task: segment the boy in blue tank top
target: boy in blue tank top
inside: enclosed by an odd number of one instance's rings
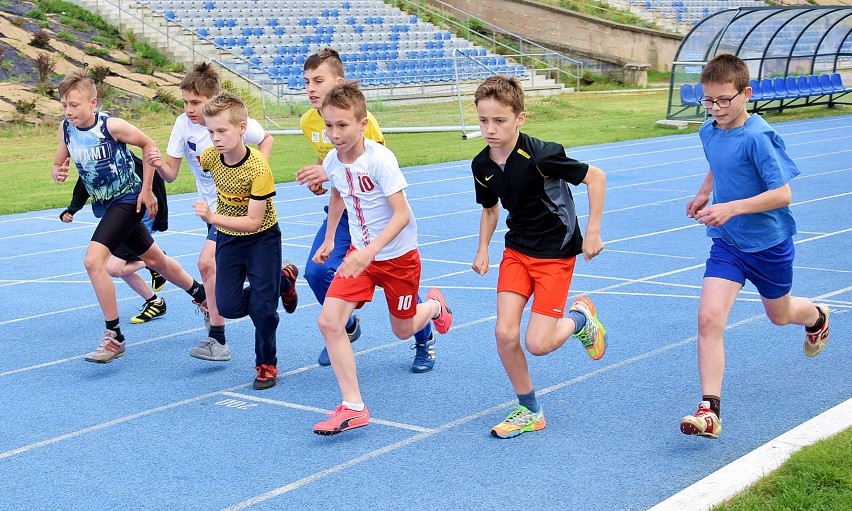
[[[176,260],[165,255],[155,242],[142,220],[147,210],[150,219],[156,216],[158,205],[152,191],[154,168],[146,164],[143,168],[143,178],[137,176],[132,155],[127,145],[138,146],[143,152],[156,147],[153,140],[132,124],[97,111],[97,91],[93,82],[82,70],[67,75],[58,86],[64,117],[59,127],[58,144],[52,169],[52,177],[59,185],[66,181],[72,159],[92,200],[93,214],[100,219],[87,249],[84,263],[105,319],[106,330],[96,349],[85,357],[86,361],[106,363],[123,355],[125,351],[124,337],[120,330],[118,308],[114,284],[106,268],[111,252],[123,245],[143,260],[146,266],[158,272],[168,281],[186,290],[199,305],[206,300],[204,288],[187,273]]]
[[[747,107],[751,94],[749,69],[743,61],[734,55],[722,54],[711,60],[700,75],[705,95],[700,99],[712,117],[701,126],[699,133],[710,168],[696,196],[687,204],[686,215],[707,226],[707,234],[713,241],[705,271],[698,313],[698,364],[703,397],[695,414],[683,417],[679,426],[684,434],[716,438],[721,434],[720,399],[725,360],[723,337],[729,313],[746,280],[751,281],[757,288],[767,316],[776,325],[805,325],[804,354],[811,357],[819,355],[829,339],[829,308],[825,305],[814,305],[809,299],[791,296],[794,247],[792,236],[796,234],[796,225],[789,208],[792,198],[789,182],[801,172],[787,153],[783,140],[760,116],[748,114]]]

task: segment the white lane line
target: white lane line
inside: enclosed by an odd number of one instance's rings
[[[331,410],[297,404],[289,402],[259,397],[251,395],[232,392],[222,392],[222,394],[228,396],[250,401],[268,404],[321,414],[329,414]],[[420,433],[425,432],[430,432],[434,429],[403,423],[379,419],[370,416],[370,424],[377,424],[416,432]]]
[[[672,496],[651,508],[649,511],[679,511],[684,509],[707,510],[729,499],[744,489],[777,469],[794,453],[804,447],[834,435],[852,426],[852,398],[824,412],[770,441]]]

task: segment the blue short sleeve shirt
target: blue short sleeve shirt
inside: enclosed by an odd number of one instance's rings
[[[751,115],[743,126],[726,130],[716,127],[712,119],[705,122],[700,128],[699,135],[714,178],[713,205],[749,198],[785,185],[801,172],[787,153],[785,144],[779,135],[759,115]],[[736,216],[721,226],[707,228],[707,236],[714,238],[721,238],[743,252],[757,252],[777,245],[796,233],[796,223],[788,206],[763,212]]]

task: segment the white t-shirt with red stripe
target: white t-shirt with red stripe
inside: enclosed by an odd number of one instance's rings
[[[323,161],[323,166],[329,179],[330,184],[338,190],[347,208],[352,246],[358,249],[364,248],[385,229],[393,215],[393,211],[388,202],[387,197],[403,190],[407,187],[407,182],[399,167],[396,157],[388,148],[369,139],[364,139],[365,152],[352,163],[343,163],[338,158],[336,149],[332,149]],[[375,260],[380,261],[393,259],[417,248],[417,227],[414,215],[408,205],[410,217],[408,225],[376,255]]]

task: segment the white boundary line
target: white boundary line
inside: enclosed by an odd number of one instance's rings
[[[648,511],[680,511],[684,509],[706,510],[729,499],[738,493],[778,468],[794,453],[804,447],[834,435],[852,426],[852,398],[824,412],[770,441],[715,472],[702,479],[653,507]]]

